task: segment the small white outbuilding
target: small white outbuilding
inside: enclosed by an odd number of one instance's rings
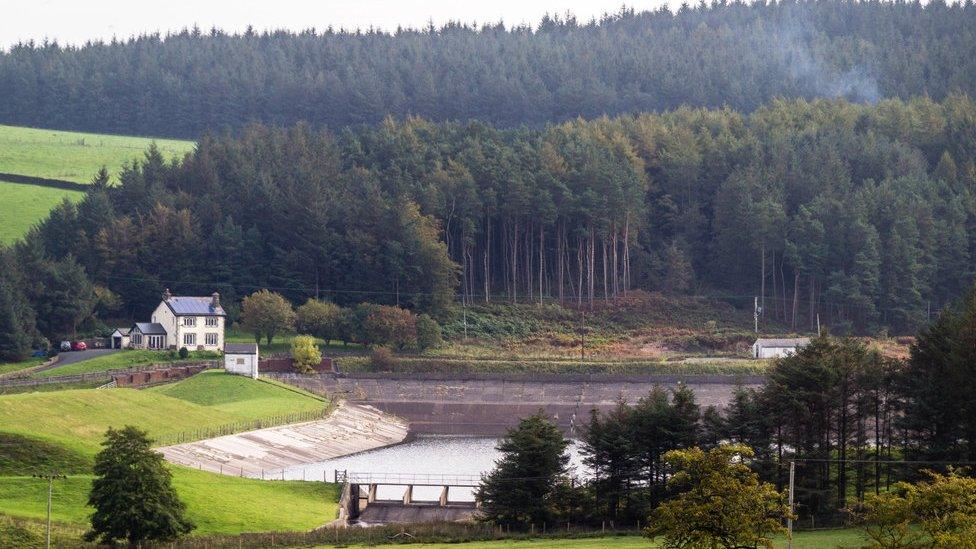
[[[798,350],[810,344],[810,338],[797,338],[765,339],[761,338],[756,340],[752,348],[753,358],[761,359],[774,358],[781,358],[795,354]]]
[[[227,343],[224,347],[224,358],[225,370],[230,373],[248,376],[255,379],[258,377],[259,353],[257,344],[237,344]]]

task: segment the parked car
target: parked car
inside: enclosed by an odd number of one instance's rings
[[[37,358],[42,358],[47,356],[49,352],[43,349],[37,349],[32,353],[32,357]]]
[[[83,351],[87,349],[87,344],[83,341],[77,341],[71,344],[71,350],[76,351]]]
[[[59,347],[61,351],[68,351],[72,350],[72,345],[70,341],[61,341],[60,345]]]

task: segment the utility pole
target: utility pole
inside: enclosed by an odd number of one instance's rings
[[[754,318],[755,330],[756,334],[759,334],[759,326],[758,326],[760,310],[759,303],[758,304],[759,298],[754,296]]]
[[[47,474],[34,474],[34,478],[43,478],[48,480],[47,507],[46,545],[46,549],[50,549],[51,545],[51,520],[52,504],[53,480],[58,479],[63,479],[68,478],[64,475],[59,473],[51,473]]]
[[[788,497],[789,515],[787,520],[788,536],[788,549],[793,549],[793,523],[792,514],[794,510],[794,492],[795,470],[795,461],[790,460],[789,479],[789,490]]]

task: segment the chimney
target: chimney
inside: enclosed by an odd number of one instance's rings
[[[220,295],[217,291],[212,294],[212,307],[215,309],[219,307],[220,307]]]
[[[162,295],[162,299],[165,301],[169,300],[172,296],[169,289],[167,288],[166,288]]]

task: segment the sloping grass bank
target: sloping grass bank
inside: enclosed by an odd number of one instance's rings
[[[273,383],[209,371],[171,385],[143,391],[129,389],[77,390],[0,396],[0,436],[15,445],[9,448],[18,463],[0,468],[0,496],[0,514],[29,518],[43,518],[46,508],[46,481],[25,475],[31,467],[43,466],[42,455],[50,466],[69,463],[74,471],[89,469],[107,428],[135,425],[155,437],[265,417],[270,414],[284,414],[323,409],[326,403],[319,397]],[[328,484],[253,480],[213,474],[171,465],[176,486],[201,534],[272,530],[308,530],[336,518],[337,487]],[[85,504],[92,477],[80,473],[55,483],[54,520],[84,527],[91,511]]]
[[[101,167],[105,166],[115,182],[124,164],[142,156],[151,143],[155,143],[166,160],[181,156],[194,148],[195,142],[186,141],[76,132],[0,125],[0,172],[87,184]]]
[[[10,182],[0,180],[0,245],[10,244],[27,233],[30,228],[44,219],[53,208],[65,198],[74,202],[80,201],[84,194],[78,191]],[[0,144],[0,156],[4,155],[2,142]]]

